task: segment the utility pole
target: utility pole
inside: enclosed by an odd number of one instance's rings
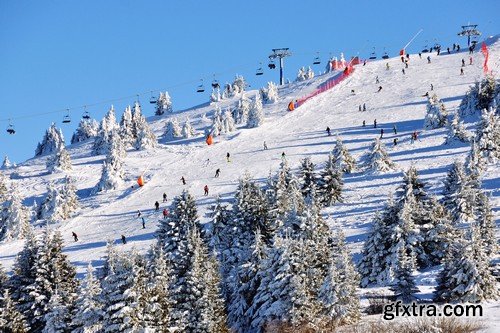
[[[480,36],[481,34],[481,32],[480,31],[476,29],[478,25],[476,24],[467,24],[469,25],[460,26],[462,27],[462,31],[458,33],[458,36],[467,36],[468,38],[468,46],[470,47],[471,40],[471,36]]]
[[[269,58],[272,62],[273,59],[279,58],[280,66],[280,85],[283,85],[284,83],[283,67],[284,63],[283,59],[286,57],[291,56],[291,51],[290,53],[289,48],[280,48],[278,49],[272,49],[273,52],[270,56],[269,54]]]

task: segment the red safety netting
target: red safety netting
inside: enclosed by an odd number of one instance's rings
[[[295,108],[299,107],[305,102],[311,98],[316,96],[332,88],[341,82],[353,73],[354,69],[355,68],[350,65],[344,69],[341,73],[331,78],[318,86],[316,90],[310,94],[297,100],[295,104]]]

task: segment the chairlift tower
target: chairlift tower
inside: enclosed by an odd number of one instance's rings
[[[272,49],[273,53],[269,55],[269,59],[272,60],[278,58],[279,58],[280,68],[280,85],[284,85],[283,67],[284,61],[282,60],[286,57],[291,56],[291,51],[290,53],[289,48],[280,48],[278,49]]]
[[[467,24],[469,25],[460,26],[462,27],[462,31],[458,33],[458,36],[467,36],[468,38],[468,45],[470,48],[470,42],[471,36],[480,36],[481,34],[481,32],[480,31],[476,29],[478,25],[476,24]]]

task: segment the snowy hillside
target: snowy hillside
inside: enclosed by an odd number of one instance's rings
[[[399,57],[373,61],[355,66],[353,74],[334,88],[311,99],[292,112],[287,111],[288,103],[309,94],[320,84],[339,73],[328,73],[303,82],[296,82],[280,87],[278,103],[264,105],[265,120],[262,126],[250,129],[240,124],[235,132],[215,137],[213,146],[206,145],[204,130],[210,126],[215,104],[200,105],[190,109],[147,118],[159,141],[158,148],[142,151],[128,150],[124,163],[126,181],[120,189],[90,195],[100,178],[104,155],[91,156],[92,140],[67,146],[74,167],[68,174],[75,179],[80,206],[72,218],[53,226],[60,230],[64,239],[64,250],[82,278],[89,261],[95,267],[102,267],[108,239],[114,240],[120,250],[137,250],[144,254],[153,243],[163,208],[168,207],[174,197],[186,189],[195,197],[201,222],[210,220],[206,213],[219,194],[225,202],[232,199],[240,178],[246,172],[263,185],[268,175],[277,173],[284,152],[289,165],[296,171],[304,157],[310,157],[320,171],[339,135],[357,162],[366,153],[374,139],[384,130],[382,141],[396,167],[394,171],[372,174],[359,169],[344,175],[344,201],[324,209],[322,213],[333,230],[342,229],[355,261],[359,261],[362,248],[376,213],[382,210],[388,198],[402,182],[403,172],[413,165],[427,184],[429,193],[441,194],[446,173],[456,160],[464,161],[470,149],[469,143],[444,145],[447,129],[424,130],[427,99],[425,93],[436,93],[452,117],[471,84],[483,78],[483,56],[479,51],[472,54],[473,62],[470,66],[468,52],[437,55],[432,52],[430,64],[424,55],[411,54],[408,68],[402,73],[404,66]],[[48,181],[64,177],[63,173],[48,174],[46,168],[47,156],[31,159],[3,172],[17,185],[26,205],[40,204],[45,196]],[[491,204],[497,228],[500,223],[500,169],[498,164],[490,164],[484,174],[482,186],[491,196]],[[182,125],[188,117],[196,132],[194,137],[167,142],[162,137],[167,121],[175,117]],[[23,245],[22,239],[0,243],[0,263],[9,271]],[[419,298],[431,299],[437,271],[432,270],[419,273],[417,280],[420,289]],[[500,54],[500,41],[490,44],[490,67],[497,73]],[[223,112],[237,103],[239,96],[217,103]],[[500,317],[498,303],[492,306],[488,319]],[[136,180],[144,172],[145,186],[138,188]],[[475,123],[466,121],[466,128],[471,134],[475,128]],[[459,75],[463,57],[467,61],[463,75]],[[145,218],[145,229],[137,215],[139,210]],[[247,91],[245,95],[252,99],[258,91]],[[418,131],[418,140],[412,143],[411,134]],[[160,202],[160,210],[155,212],[154,201]],[[209,196],[204,195],[204,185],[209,186]],[[126,236],[127,244],[121,244],[121,235]],[[72,231],[78,235],[78,243],[73,240]],[[220,177],[214,178],[216,169],[220,169]],[[168,200],[164,204],[162,194],[167,193]],[[365,103],[366,111],[357,110]],[[326,132],[327,125],[331,130],[331,137]],[[181,177],[185,177],[186,185],[182,184]],[[264,141],[269,149],[263,150]],[[117,110],[118,118],[123,110]]]

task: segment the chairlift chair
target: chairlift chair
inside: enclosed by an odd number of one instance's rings
[[[13,127],[12,123],[9,122],[9,124],[7,128],[7,133],[11,135],[12,135],[16,133],[14,126]]]
[[[389,56],[387,52],[384,52],[383,57],[382,55],[382,59],[389,59]]]
[[[87,120],[91,118],[89,113],[86,109],[86,106],[84,106],[84,113],[82,117],[83,119]]]
[[[372,60],[376,59],[377,57],[375,51],[375,47],[373,47],[373,52],[371,52],[369,59]]]
[[[152,90],[151,93],[150,104],[156,104],[158,100],[157,97],[154,96]]]
[[[268,65],[269,68],[271,69],[275,69],[276,67],[276,66],[273,60],[270,60],[269,64]]]
[[[204,92],[205,91],[203,81],[203,79],[201,79],[201,83],[200,84],[197,88],[197,92],[200,93]]]
[[[218,89],[220,88],[220,84],[219,84],[218,80],[215,79],[215,75],[214,78],[214,79],[211,84],[213,89]]]
[[[425,45],[421,52],[422,53],[428,53],[429,51],[429,49],[427,48],[427,44],[426,47]]]
[[[70,123],[71,121],[71,119],[69,113],[69,109],[67,109],[67,113],[63,118],[62,124],[63,123]]]
[[[263,75],[264,71],[263,73],[262,64],[263,63],[260,63],[260,67],[256,70],[256,75],[258,76]]]
[[[441,48],[441,45],[439,43],[435,43],[433,47],[434,50],[436,51]]]
[[[317,65],[321,63],[319,56],[319,51],[318,54],[316,57],[315,57],[313,61],[313,65]]]

